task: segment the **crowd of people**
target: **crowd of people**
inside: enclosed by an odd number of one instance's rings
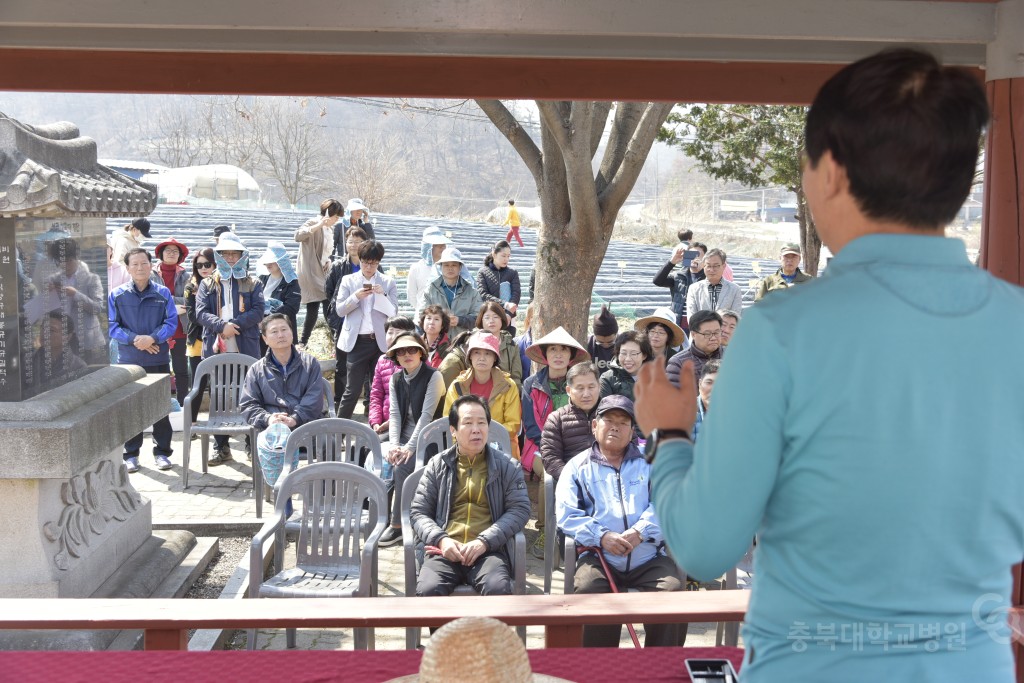
[[[509,264],[513,246],[506,239],[496,242],[475,270],[443,229],[433,226],[422,233],[420,259],[409,265],[406,290],[411,316],[400,313],[396,279],[380,270],[387,251],[361,202],[329,199],[293,233],[299,252],[294,265],[283,243],[270,242],[250,273],[250,250],[226,225],[214,229],[214,245],[198,247],[187,270],[188,247],[172,238],[157,244],[156,267],[140,242],[152,229],[145,218],[128,225],[109,242],[110,326],[116,357],[156,373],[173,371],[177,400],[183,404],[200,361],[223,352],[241,353],[260,359],[247,371],[240,406],[249,423],[280,441],[282,434],[324,414],[320,364],[305,348],[322,312],[332,338],[336,363],[334,390],[337,416],[352,420],[361,397],[365,399],[365,420],[382,441],[391,506],[390,525],[378,542],[384,547],[403,542],[399,506],[405,481],[413,471],[417,437],[428,423],[443,416],[449,420],[456,446],[431,460],[413,505],[413,527],[428,551],[418,591],[425,596],[448,592],[461,580],[487,593],[511,591],[508,542],[531,518],[525,482],[550,474],[556,482],[555,519],[547,520],[544,487],[540,485],[533,554],[543,558],[548,523],[573,536],[582,549],[574,588],[580,592],[609,591],[609,581],[643,590],[680,590],[685,578],[665,552],[646,484],[649,466],[643,458],[644,434],[635,426],[634,385],[642,367],[658,358],[667,362],[669,376],[678,384],[679,369],[687,359],[696,365],[701,393],[698,420],[708,412],[715,373],[741,314],[742,292],[730,279],[726,253],[695,241],[689,230],[679,233],[680,245],[654,277],[654,284],[671,289],[670,303],[620,331],[618,317],[605,305],[592,319],[592,333],[583,344],[561,327],[533,339],[533,304],[524,308],[519,272]],[[798,270],[799,249],[789,244],[782,249],[780,270],[760,290],[759,296],[809,279]],[[153,429],[155,466],[170,469],[171,429],[165,417]],[[648,644],[673,646],[685,638],[685,626],[650,628]],[[492,422],[509,431],[510,453],[502,453],[486,440]],[[124,457],[129,472],[138,472],[142,434],[125,444]],[[211,466],[234,458],[227,436],[217,436]],[[602,645],[618,641],[611,628],[588,629],[587,644]],[[630,509],[621,510],[614,482],[628,473]],[[509,238],[521,242],[519,220],[510,201]],[[604,574],[596,555],[606,555],[610,567]],[[201,401],[192,401],[192,419],[197,420]],[[280,467],[268,462],[264,472],[280,473]],[[497,486],[487,473],[500,473]]]
[[[746,317],[723,250],[706,246],[686,231],[652,282],[670,290],[670,304],[621,331],[614,312],[602,306],[585,345],[560,327],[534,339],[530,305],[520,321],[520,276],[509,264],[511,238],[522,244],[518,214],[510,210],[508,239],[496,243],[475,275],[451,239],[434,227],[423,233],[421,258],[408,269],[412,317],[400,315],[395,280],[378,270],[385,253],[361,202],[329,201],[294,234],[302,249],[295,269],[281,245],[271,244],[259,261],[261,277],[250,276],[248,250],[235,234],[218,228],[216,246],[197,249],[190,272],[182,266],[190,249],[172,239],[156,246],[157,267],[139,239],[151,236],[148,220],[135,220],[109,243],[109,325],[116,358],[154,373],[175,373],[179,398],[198,359],[233,351],[258,358],[245,378],[241,409],[257,430],[291,429],[322,416],[321,367],[302,347],[322,309],[337,346],[339,415],[350,418],[362,393],[369,398],[368,422],[382,440],[396,502],[412,467],[417,436],[433,419],[446,418],[455,444],[428,460],[411,506],[412,527],[425,552],[416,594],[447,595],[462,582],[487,595],[513,592],[511,542],[532,516],[525,478],[550,475],[555,481],[554,519],[546,519],[543,496],[537,510],[540,555],[545,531],[573,538],[576,593],[682,590],[687,576],[714,578],[741,558],[756,533],[761,574],[746,616],[743,674],[751,680],[1012,680],[1015,665],[1005,629],[1012,565],[1021,559],[1024,521],[1017,484],[1020,478],[1019,367],[1012,363],[948,364],[944,341],[967,329],[1004,331],[989,340],[992,358],[1013,358],[1023,334],[1020,290],[971,265],[961,241],[942,238],[973,183],[981,134],[990,114],[977,77],[915,50],[889,50],[844,68],[827,81],[808,112],[802,184],[820,236],[836,257],[827,279],[784,296],[777,293],[812,280],[800,270],[800,246],[784,245],[778,270],[761,281]],[[887,367],[878,368],[878,349],[862,340],[864,320],[894,320]],[[153,428],[157,468],[169,470],[171,428],[164,417]],[[647,646],[681,645],[684,625],[649,625]],[[619,626],[585,626],[585,646],[616,645]],[[124,444],[128,472],[137,471],[142,434]],[[402,542],[396,503],[381,546]],[[489,441],[495,424],[509,431],[510,454]],[[301,305],[308,307],[301,337],[295,322]],[[708,418],[716,384],[719,417]],[[214,459],[232,458],[225,441]],[[745,331],[731,343],[741,318]]]

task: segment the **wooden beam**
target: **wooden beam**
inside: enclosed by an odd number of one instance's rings
[[[808,104],[821,84],[841,67],[835,64],[642,60],[499,58],[475,57],[155,52],[149,51],[49,50],[0,48],[0,90],[60,92],[94,92],[417,97],[443,98],[568,99]]]
[[[627,621],[645,623],[676,623],[741,621],[746,612],[750,591],[725,590],[701,592],[502,596],[453,596],[445,598],[389,597],[338,599],[239,600],[228,601],[155,599],[143,601],[128,599],[85,599],[77,600],[21,599],[0,600],[0,630],[45,629],[143,629],[146,633],[146,649],[186,649],[185,632],[191,628],[369,628],[422,626],[437,627],[460,617],[487,615],[513,626],[542,625],[549,629],[545,642],[558,647],[580,646],[583,624],[618,624]]]

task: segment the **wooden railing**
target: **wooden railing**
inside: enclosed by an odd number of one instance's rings
[[[583,624],[652,623],[692,623],[742,620],[746,612],[749,590],[695,592],[510,596],[390,597],[323,599],[247,600],[121,599],[0,599],[0,629],[143,630],[146,650],[186,650],[188,629],[412,627],[437,627],[460,617],[488,615],[513,626],[545,626],[545,647],[580,647]]]

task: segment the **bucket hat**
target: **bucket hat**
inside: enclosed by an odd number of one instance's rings
[[[189,252],[187,246],[173,238],[158,244],[154,251],[155,251],[156,258],[162,260],[162,253],[165,247],[170,246],[178,247],[179,252],[179,257],[177,263],[180,264],[184,262]]]
[[[480,349],[492,352],[496,358],[496,365],[500,358],[500,343],[497,337],[488,332],[478,331],[471,336],[466,347],[466,355],[467,360],[474,349]]]

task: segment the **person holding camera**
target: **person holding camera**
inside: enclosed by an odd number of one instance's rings
[[[335,300],[336,315],[345,319],[336,346],[346,354],[347,383],[338,410],[338,417],[350,419],[363,388],[367,375],[372,373],[379,356],[387,350],[385,327],[386,320],[397,312],[398,300],[395,281],[379,272],[378,267],[385,253],[384,245],[371,239],[363,242],[358,249],[359,271],[346,276],[342,279]]]
[[[707,251],[707,246],[699,242],[691,243],[692,231],[684,229],[678,233],[680,244],[674,249],[670,258],[653,279],[653,285],[670,289],[672,300],[672,309],[676,317],[676,322],[684,331],[688,331],[686,303],[687,290],[693,284],[706,278],[703,269],[703,258]],[[679,264],[683,266],[677,273],[672,272]]]

